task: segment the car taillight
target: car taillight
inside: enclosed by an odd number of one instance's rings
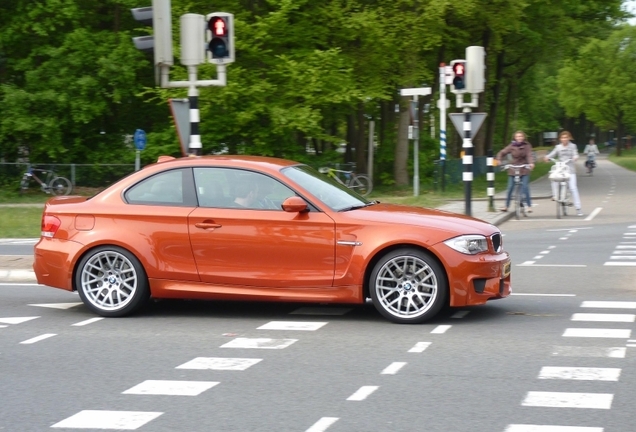
[[[47,237],[52,238],[55,234],[61,225],[61,221],[57,217],[49,215],[44,215],[42,219],[41,226],[41,237]]]

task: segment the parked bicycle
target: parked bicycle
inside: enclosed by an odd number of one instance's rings
[[[549,179],[553,182],[558,182],[557,194],[555,198],[556,203],[557,217],[559,219],[567,214],[568,207],[572,206],[570,199],[569,185],[568,184],[571,174],[568,164],[569,160],[561,161],[551,158],[549,159],[556,164],[551,169],[549,176]]]
[[[20,193],[25,193],[29,186],[31,180],[35,180],[40,186],[42,191],[48,194],[59,195],[69,195],[72,190],[72,183],[67,178],[59,176],[52,170],[48,170],[33,168],[30,167],[24,174],[21,180],[20,189]],[[45,178],[41,179],[36,173],[36,172]]]
[[[363,174],[357,174],[352,171],[339,170],[334,168],[327,167],[323,167],[318,169],[320,173],[325,174],[329,177],[332,178],[341,184],[355,191],[359,194],[366,197],[372,192],[372,183],[369,177]],[[344,176],[345,180],[341,180],[340,176]]]
[[[509,164],[502,166],[502,170],[514,169],[514,178],[513,193],[512,197],[514,202],[515,214],[516,219],[519,220],[522,214],[525,217],[527,217],[527,213],[523,198],[523,192],[524,192],[521,179],[521,169],[525,168],[529,169],[532,167],[528,164],[516,165]],[[528,197],[526,197],[526,204],[528,200]]]

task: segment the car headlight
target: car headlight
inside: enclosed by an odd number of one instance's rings
[[[444,242],[446,245],[457,251],[461,253],[473,255],[483,252],[488,251],[488,246],[487,237],[480,235],[465,235],[457,237],[448,240]]]

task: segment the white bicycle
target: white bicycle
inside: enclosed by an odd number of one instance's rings
[[[555,198],[556,203],[557,217],[559,219],[563,216],[567,216],[567,209],[572,206],[570,199],[569,187],[568,183],[571,175],[569,166],[567,165],[570,160],[561,161],[551,158],[549,159],[555,163],[552,167],[548,178],[553,182],[558,182],[557,195]]]

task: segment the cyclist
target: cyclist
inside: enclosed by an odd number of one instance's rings
[[[512,158],[510,164],[515,165],[529,165],[530,169],[524,168],[521,169],[522,192],[526,199],[527,209],[528,214],[532,212],[532,207],[531,196],[529,190],[529,173],[534,167],[534,157],[531,144],[527,140],[526,134],[522,131],[516,131],[513,136],[513,141],[499,152],[496,156],[497,164],[501,163],[502,158],[508,155]],[[514,169],[510,168],[508,171],[508,179],[506,203],[500,210],[506,212],[510,204],[514,187]]]
[[[591,173],[595,165],[595,158],[599,151],[597,146],[592,137],[589,142],[584,149],[584,153],[587,157],[585,164],[588,173]]]
[[[547,154],[544,158],[546,162],[555,155],[559,161],[567,161],[570,171],[570,177],[568,183],[577,213],[577,216],[583,216],[579,194],[577,186],[576,173],[574,162],[579,158],[577,145],[573,143],[571,134],[567,131],[562,131],[559,135],[560,144],[557,144],[552,151]],[[553,202],[555,200],[558,192],[558,182],[554,181],[553,180],[552,185]]]

